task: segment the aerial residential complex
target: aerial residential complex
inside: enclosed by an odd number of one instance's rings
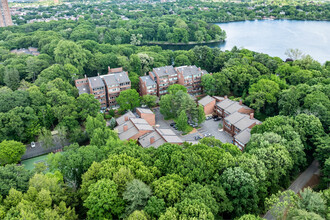
[[[223,97],[214,96],[214,97],[207,96],[199,100],[199,104],[203,106],[205,114],[208,115],[214,113],[223,119],[223,130],[229,134],[233,137],[233,143],[241,150],[243,150],[250,139],[251,134],[250,133],[251,129],[256,125],[261,124],[261,122],[254,118],[254,110],[246,106],[240,101],[234,101],[227,98],[227,96]]]
[[[164,66],[166,67],[153,68],[149,73],[149,75],[140,77],[140,95],[155,95],[159,96],[159,97],[168,93],[167,89],[171,85],[175,84],[179,84],[183,85],[187,88],[187,92],[191,95],[197,97],[203,95],[201,83],[201,79],[203,75],[208,74],[208,72],[199,68],[195,66],[180,66],[182,67]]]
[[[100,75],[93,77],[86,77],[82,79],[75,80],[75,85],[79,91],[79,95],[86,93],[95,95],[93,96],[100,101],[101,107],[103,109],[108,108],[106,107],[114,108],[118,107],[116,99],[119,95],[121,91],[126,90],[131,88],[131,83],[128,76],[128,73],[122,70],[122,68],[118,68],[112,69],[109,66],[108,70],[108,74],[104,75]]]

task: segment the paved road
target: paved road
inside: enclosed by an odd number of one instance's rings
[[[297,193],[302,189],[303,189],[308,182],[313,176],[314,174],[319,172],[319,164],[317,161],[313,161],[311,165],[292,183],[288,189],[293,191],[296,193]],[[271,214],[269,210],[264,217],[265,219],[270,220],[275,220],[275,219]]]
[[[38,142],[36,142],[36,145],[33,149],[30,144],[26,145],[26,150],[25,154],[21,157],[21,160],[25,160],[31,158],[45,154],[50,153],[63,148],[65,146],[67,146],[71,144],[67,141],[65,141],[63,145],[55,138],[54,139],[54,147],[53,147],[46,149],[42,147],[42,143]]]

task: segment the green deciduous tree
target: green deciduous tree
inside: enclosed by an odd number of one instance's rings
[[[271,80],[264,79],[260,79],[257,83],[251,85],[249,89],[249,95],[247,99],[251,104],[249,105],[253,108],[258,111],[263,108],[263,110],[266,106],[266,104],[270,105],[275,103],[277,102],[277,98],[279,94],[280,90],[279,85],[275,82]]]
[[[42,143],[41,146],[46,149],[49,148],[53,147],[55,145],[54,142],[53,137],[50,130],[45,129],[47,128],[42,128],[38,138],[38,141]]]
[[[120,109],[124,111],[127,110],[132,110],[137,107],[140,106],[140,97],[137,91],[133,89],[130,89],[122,91],[116,100],[119,105],[120,105]]]
[[[183,131],[185,131],[188,125],[187,123],[188,119],[186,114],[185,111],[181,111],[181,112],[178,117],[177,122],[177,126],[178,130]]]
[[[19,87],[20,77],[18,70],[13,68],[6,68],[5,70],[4,79],[3,79],[5,84],[10,88],[13,90],[15,90]]]
[[[151,196],[146,205],[144,210],[145,210],[147,214],[153,218],[157,219],[158,218],[162,215],[161,214],[165,212],[166,206],[165,201],[162,199],[157,198],[156,196]]]
[[[124,202],[120,196],[118,195],[117,186],[112,180],[102,179],[93,184],[89,188],[90,194],[84,202],[84,206],[89,209],[88,210],[87,214],[89,218],[94,219],[99,219],[104,218],[109,219],[118,218],[122,213],[124,209]]]
[[[123,199],[127,201],[129,203],[126,207],[126,214],[129,215],[135,210],[142,210],[145,206],[146,205],[148,200],[151,195],[151,188],[141,181],[136,179],[135,179],[128,183],[127,182],[126,190],[123,194]]]
[[[65,40],[61,40],[56,47],[54,51],[55,57],[55,61],[58,63],[63,65],[68,63],[74,65],[82,74],[84,66],[87,64],[88,51],[84,49],[79,45],[72,41]]]
[[[258,199],[257,192],[257,188],[256,184],[251,175],[245,172],[239,167],[229,168],[222,174],[221,178],[223,183],[223,187],[226,192],[229,199],[232,203],[234,208],[233,213],[235,216],[239,216],[245,213],[252,213],[257,211],[258,207],[257,208]]]
[[[0,180],[1,178],[0,185],[0,195],[3,197],[7,196],[11,187],[19,191],[24,192],[28,189],[28,181],[32,176],[32,172],[31,172],[22,166],[18,166],[15,164],[8,164],[8,165],[0,167]]]
[[[178,84],[174,84],[170,86],[169,85],[168,90],[169,94],[175,95],[177,92],[181,90],[182,91],[185,93],[187,93],[187,88],[185,86]]]
[[[157,96],[151,95],[146,95],[142,96],[141,100],[141,104],[145,105],[150,108],[155,107],[156,105]]]
[[[15,141],[7,141],[5,140],[0,143],[0,163],[2,166],[8,164],[15,163],[19,162],[24,153],[25,153],[26,149],[25,145],[23,143]]]
[[[173,205],[177,202],[179,201],[182,192],[184,188],[184,182],[183,178],[176,174],[169,174],[167,175],[162,177],[152,183],[155,195],[159,198],[163,198],[167,204],[168,206]]]

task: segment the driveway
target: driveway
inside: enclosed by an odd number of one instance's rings
[[[50,148],[45,149],[42,145],[42,142],[35,142],[36,145],[33,149],[30,144],[26,145],[26,150],[25,154],[21,157],[21,160],[24,160],[38,156],[56,151],[63,148],[65,146],[71,145],[70,144],[67,139],[67,141],[65,141],[63,145],[56,139],[58,138],[54,138],[54,146]]]
[[[203,136],[205,135],[203,134],[209,133],[215,137],[217,139],[224,143],[232,143],[232,138],[230,135],[223,131],[219,131],[218,127],[220,122],[221,123],[223,122],[221,121],[214,121],[213,119],[203,122],[200,126],[196,133],[188,134],[183,136],[181,131],[176,130],[170,126],[170,123],[175,122],[172,120],[164,120],[164,116],[160,113],[159,108],[154,108],[153,110],[155,114],[156,124],[160,127],[158,128],[166,129],[170,129],[173,131],[185,141],[190,142],[196,142],[195,141],[194,137],[198,135]]]

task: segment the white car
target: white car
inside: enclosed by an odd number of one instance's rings
[[[37,147],[36,146],[35,142],[31,142],[31,148]]]

